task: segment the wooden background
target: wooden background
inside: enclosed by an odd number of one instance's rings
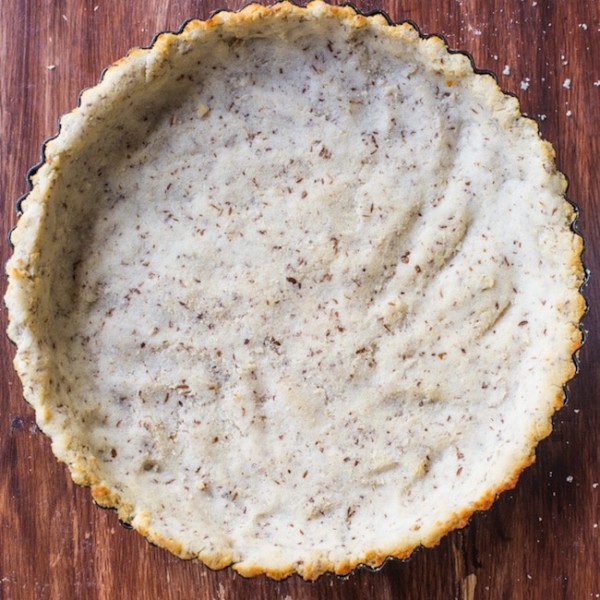
[[[503,88],[518,94],[524,111],[539,120],[542,133],[557,149],[559,166],[570,178],[569,196],[581,207],[580,226],[588,241],[585,259],[593,277],[586,291],[592,305],[584,324],[591,331],[581,356],[581,373],[570,386],[570,403],[555,418],[555,433],[539,446],[537,463],[523,475],[515,491],[504,494],[488,513],[477,515],[465,530],[448,535],[436,549],[419,551],[409,562],[389,561],[377,574],[363,569],[342,580],[328,575],[311,584],[294,577],[278,583],[262,577],[247,581],[230,570],[212,572],[199,563],[181,561],[120,526],[114,513],[93,506],[88,490],[73,486],[65,467],[54,462],[48,440],[37,430],[11,366],[13,347],[0,335],[0,598],[8,600],[48,598],[155,599],[197,598],[342,599],[577,599],[600,598],[600,439],[598,315],[598,242],[600,106],[600,3],[596,0],[381,0],[355,2],[362,10],[385,9],[393,19],[413,19],[424,33],[444,33],[451,47],[470,51],[478,67],[495,71]],[[217,7],[240,8],[241,0],[0,0],[0,181],[2,208],[2,241],[15,220],[14,201],[27,190],[25,171],[38,161],[40,142],[56,132],[58,115],[74,107],[79,89],[95,84],[103,68],[136,45],[148,45],[156,31],[178,28],[187,17],[205,18]],[[0,246],[2,263],[10,252],[7,243]],[[5,330],[6,313],[0,313],[0,329]]]

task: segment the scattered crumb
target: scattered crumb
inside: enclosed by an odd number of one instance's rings
[[[579,25],[579,29],[580,28],[585,31],[589,28],[588,27],[586,23],[580,23]]]
[[[573,482],[574,477],[570,475],[566,477],[566,481],[569,483]]]
[[[529,87],[530,78],[526,77],[525,79],[520,82],[520,86],[521,90],[527,90]]]
[[[497,56],[499,55],[494,54],[493,56],[492,54],[492,59],[497,61],[499,57]]]
[[[56,65],[52,64],[47,66],[47,70],[52,71],[56,69]]]
[[[540,120],[541,121],[545,121],[547,119],[547,115],[545,114],[540,114],[542,115],[538,115],[538,116]]]
[[[593,490],[594,489],[598,488],[600,484],[598,483],[593,483],[592,486]]]
[[[68,21],[68,17],[64,14],[63,13],[62,18],[64,21]]]
[[[594,82],[593,85],[597,87],[600,87],[600,80],[598,80]]]
[[[502,72],[503,75],[510,75],[511,69],[510,71],[510,66],[507,64],[506,63]]]
[[[574,409],[574,413],[577,414],[580,412],[580,409]]]
[[[569,117],[571,117],[573,113],[572,112],[571,110],[567,110],[566,112],[566,116]]]
[[[206,116],[210,111],[210,107],[205,104],[200,104],[198,107],[198,115],[202,118]]]
[[[96,5],[95,7],[94,5],[93,11],[96,12],[98,11],[100,7],[98,6],[100,5]]]
[[[571,87],[571,79],[568,78],[564,80],[562,86],[566,89],[570,89]]]

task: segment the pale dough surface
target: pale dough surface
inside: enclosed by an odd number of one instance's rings
[[[215,568],[230,564],[246,575],[266,572],[277,578],[295,571],[310,579],[329,569],[344,573],[361,562],[377,565],[388,555],[407,556],[420,544],[431,545],[510,485],[532,458],[537,441],[550,432],[550,417],[563,399],[563,384],[575,373],[571,356],[580,343],[581,240],[569,229],[575,215],[563,196],[565,185],[534,123],[520,116],[517,100],[502,94],[491,76],[475,75],[467,57],[449,53],[439,38],[424,40],[409,26],[390,27],[382,20],[313,2],[306,10],[285,5],[219,14],[208,23],[193,22],[180,34],[162,36],[151,50],[139,50],[108,71],[100,85],[84,94],[80,108],[63,118],[60,136],[50,143],[13,240],[17,248],[8,266],[10,334],[19,347],[16,362],[28,398],[58,457],[68,463],[76,481],[91,485],[97,501],[119,507],[119,514],[152,540],[183,556],[197,556]]]

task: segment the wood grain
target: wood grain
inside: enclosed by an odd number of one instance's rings
[[[261,577],[247,581],[230,570],[215,573],[196,562],[184,562],[149,544],[137,534],[120,527],[114,513],[94,507],[88,491],[72,484],[65,467],[55,462],[48,441],[36,427],[11,366],[13,348],[2,337],[0,403],[0,598],[8,600],[58,598],[133,599],[221,598],[286,599],[363,598],[392,599],[567,599],[600,598],[600,433],[598,315],[599,280],[592,278],[586,291],[592,305],[584,323],[591,332],[580,355],[581,373],[570,386],[570,404],[555,417],[555,433],[539,446],[537,463],[525,472],[514,492],[505,493],[487,513],[477,515],[466,529],[447,536],[437,548],[420,551],[408,562],[390,561],[377,573],[361,569],[343,580],[327,575],[311,585],[295,577],[279,583]],[[538,120],[543,135],[555,145],[559,167],[570,179],[569,195],[581,208],[580,227],[587,239],[586,264],[593,273],[598,270],[600,188],[597,183],[600,131],[600,83],[600,6],[596,0],[570,0],[566,2],[519,0],[368,0],[355,2],[362,10],[385,9],[394,20],[411,19],[426,33],[444,33],[451,47],[470,51],[478,67],[495,71],[503,88],[518,94],[524,111]],[[40,142],[56,132],[58,116],[74,107],[79,89],[95,84],[103,68],[126,53],[131,46],[148,45],[156,31],[177,29],[188,16],[204,18],[217,7],[240,8],[242,1],[121,0],[1,0],[0,5],[0,55],[3,79],[0,88],[0,184],[2,192],[2,240],[15,220],[14,201],[27,190],[25,171],[38,161]],[[10,251],[7,244],[1,244],[1,258],[4,263]],[[2,310],[0,329],[6,329],[6,313]]]

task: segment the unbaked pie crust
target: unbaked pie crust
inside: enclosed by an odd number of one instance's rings
[[[515,483],[521,471],[534,460],[536,444],[551,432],[551,417],[564,400],[563,385],[576,373],[572,356],[581,343],[582,239],[573,232],[574,210],[564,197],[565,179],[556,169],[550,144],[541,140],[535,123],[521,115],[516,98],[503,94],[492,76],[475,73],[466,55],[449,52],[440,37],[422,38],[410,24],[390,25],[382,15],[366,17],[352,9],[313,2],[304,9],[285,2],[269,8],[256,5],[188,23],[180,33],[160,35],[151,48],[135,50],[107,71],[98,85],[82,94],[80,106],[62,118],[59,136],[48,142],[13,237],[14,253],[8,264],[9,335],[17,344],[15,365],[39,424],[77,483],[90,486],[94,498],[153,542],[184,558],[197,557],[213,569],[230,565],[244,575],[317,577],[328,570],[342,575],[360,564],[378,566],[389,556],[407,558],[419,545],[432,546]]]

